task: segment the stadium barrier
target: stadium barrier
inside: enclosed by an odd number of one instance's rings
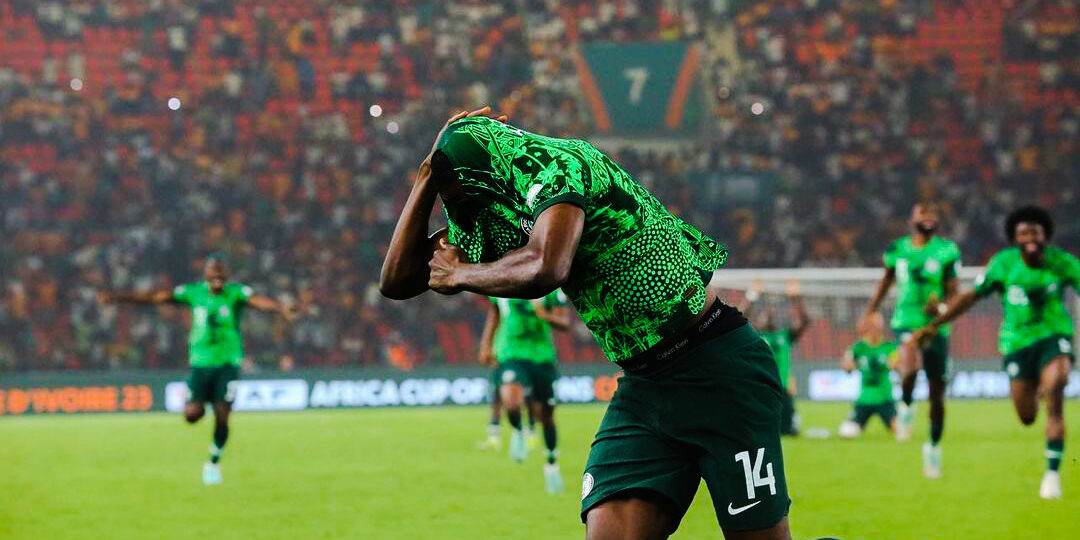
[[[302,370],[286,373],[249,373],[236,383],[234,408],[238,411],[272,411],[338,408],[478,405],[489,402],[490,390],[490,370],[480,367],[419,369],[411,372],[383,369],[336,369]],[[120,371],[16,374],[0,378],[0,417],[36,414],[113,412],[181,411],[187,398],[186,371]],[[608,401],[616,388],[616,368],[610,365],[565,365],[555,386],[556,397],[562,403],[588,403]]]
[[[481,367],[429,368],[408,372],[384,369],[333,369],[303,370],[287,373],[250,373],[237,382],[234,407],[238,411],[274,411],[343,408],[444,406],[480,405],[490,401],[490,371]],[[187,398],[186,371],[121,371],[17,374],[0,379],[0,417],[36,414],[169,411],[180,412]],[[609,365],[564,365],[554,388],[559,403],[592,403],[609,401],[617,385],[617,369]],[[791,369],[796,378],[799,399],[815,401],[852,401],[858,393],[859,377],[831,367],[836,364],[821,362],[796,362]],[[948,394],[952,399],[1001,399],[1009,396],[1008,377],[998,361],[968,361],[951,373]],[[1072,371],[1065,393],[1068,398],[1080,397],[1080,372]],[[926,382],[921,372],[915,391],[916,399],[925,399],[927,392]],[[899,379],[893,372],[894,393],[899,399]]]

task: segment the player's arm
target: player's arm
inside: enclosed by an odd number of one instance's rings
[[[496,362],[493,350],[494,336],[501,321],[501,316],[498,308],[493,302],[489,304],[484,326],[480,341],[480,347],[478,359],[481,364],[487,366],[494,366]]]
[[[845,371],[849,373],[854,370],[856,366],[854,356],[853,349],[849,348],[845,351],[843,359],[841,361],[841,368]]]
[[[420,164],[416,178],[393,233],[381,271],[379,288],[381,293],[388,298],[399,300],[411,298],[428,290],[429,274],[428,262],[432,254],[446,238],[445,228],[430,235],[428,231],[430,217],[438,194],[438,184],[432,169],[432,159],[436,150],[435,146]],[[447,127],[452,123],[465,117],[486,116],[491,115],[491,108],[487,106],[470,112],[462,111],[449,118],[435,138],[436,145]],[[496,120],[507,121],[506,115],[497,115]]]
[[[932,316],[944,313],[948,306],[948,304],[959,292],[959,283],[958,274],[959,260],[953,260],[944,266],[943,295],[940,300],[936,298],[936,295],[931,295],[924,309],[925,313]]]
[[[797,342],[808,328],[810,323],[810,319],[800,295],[795,295],[791,297],[790,306],[793,325],[789,333],[789,340],[793,343]]]
[[[150,290],[148,291],[118,292],[110,291],[102,291],[98,293],[98,302],[102,304],[114,304],[123,303],[147,305],[157,305],[178,303],[172,290]]]
[[[246,299],[247,304],[261,311],[277,313],[284,317],[287,320],[292,320],[297,316],[298,311],[295,305],[291,304],[287,305],[270,297],[262,295],[252,295]]]
[[[540,300],[532,300],[531,303],[538,318],[544,321],[557,330],[566,331],[570,329],[571,325],[571,317],[569,309],[564,306],[555,306],[549,307],[545,305],[542,299]]]
[[[442,294],[454,294],[461,291],[468,291],[491,296],[511,298],[540,298],[566,283],[584,224],[584,212],[582,208],[570,203],[558,203],[545,210],[537,217],[528,244],[491,263],[470,264],[463,261],[460,249],[446,244],[440,244],[428,264],[430,270],[428,287]]]
[[[879,311],[883,302],[889,291],[895,282],[896,278],[895,267],[890,266],[886,266],[884,274],[882,278],[879,282],[874,294],[871,299],[863,316],[864,321],[870,317],[874,313]]]
[[[388,298],[401,300],[417,296],[428,289],[429,273],[427,262],[441,239],[445,238],[446,233],[445,229],[429,235],[428,225],[438,192],[432,173],[430,159],[425,159],[421,165],[411,191],[394,230],[381,271],[379,287],[381,293]]]
[[[911,343],[916,343],[921,342],[924,338],[936,334],[940,327],[958,318],[975,305],[980,297],[977,293],[977,290],[971,290],[955,296],[948,304],[946,309],[925,326],[914,332]]]

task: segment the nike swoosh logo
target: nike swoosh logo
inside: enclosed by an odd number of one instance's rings
[[[729,503],[727,510],[730,515],[736,515],[740,513],[753,507],[762,502],[761,500],[755,502],[748,505],[737,508],[733,508],[731,503]]]

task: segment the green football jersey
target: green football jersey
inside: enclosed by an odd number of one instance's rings
[[[583,208],[585,222],[569,277],[562,288],[611,361],[623,360],[642,352],[686,326],[705,307],[706,287],[713,273],[726,259],[728,250],[669,212],[660,202],[613,161],[585,140],[554,138],[533,134],[491,119],[479,117],[460,120],[450,125],[436,145],[468,194],[486,202],[476,221],[465,223],[452,208],[446,208],[450,242],[462,248],[470,262],[491,262],[527,243],[535,218],[552,205],[566,202]]]
[[[1054,246],[1046,246],[1045,261],[1041,267],[1031,268],[1024,262],[1019,247],[1008,248],[992,257],[983,275],[976,280],[975,292],[980,298],[996,292],[1001,294],[1004,314],[999,336],[999,349],[1002,354],[1010,354],[1039,340],[1056,335],[1072,336],[1074,332],[1072,320],[1064,302],[1064,294],[1067,287],[1077,288],[1080,284],[1080,261],[1073,255]]]
[[[216,367],[230,364],[237,365],[241,364],[243,357],[243,350],[240,323],[243,311],[248,299],[254,294],[250,286],[233,283],[226,284],[221,294],[212,294],[206,281],[182,285],[174,288],[173,297],[175,302],[191,306],[192,310],[192,319],[189,340],[189,359],[191,367]]]
[[[861,376],[861,388],[855,403],[862,405],[878,405],[892,402],[893,398],[890,377],[889,361],[896,353],[897,347],[895,343],[885,342],[873,346],[859,340],[846,353],[848,357],[854,361]]]
[[[760,334],[772,350],[775,359],[777,363],[782,385],[786,388],[788,383],[791,364],[791,349],[792,345],[790,337],[790,330],[786,329],[781,329],[773,332],[761,332]]]
[[[491,302],[497,307],[500,315],[499,325],[494,336],[493,351],[497,362],[501,363],[509,361],[528,361],[536,363],[555,363],[556,353],[551,335],[550,324],[537,316],[532,300],[500,298],[490,298]],[[544,305],[549,308],[565,305],[565,301],[561,299],[564,295],[558,290],[541,299]]]
[[[960,254],[958,246],[954,242],[936,236],[932,237],[928,243],[922,246],[915,246],[910,235],[897,240],[890,245],[883,257],[885,267],[895,269],[896,281],[896,302],[890,326],[895,330],[919,328],[928,323],[935,316],[926,314],[924,309],[932,295],[943,301],[945,294],[945,283],[957,276],[960,264]],[[942,327],[943,335],[948,335],[948,327]]]

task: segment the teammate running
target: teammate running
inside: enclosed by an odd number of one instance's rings
[[[443,128],[419,172],[393,234],[382,271],[380,289],[388,298],[407,299],[430,289],[445,295],[468,291],[499,297],[538,298],[561,286],[606,354],[625,370],[591,448],[583,481],[581,515],[590,539],[627,538],[664,538],[676,530],[703,477],[709,488],[720,525],[728,539],[788,539],[788,499],[779,431],[783,389],[771,351],[736,309],[722,303],[708,282],[727,257],[727,250],[675,216],[607,156],[585,141],[535,135],[487,117],[490,108],[454,115]],[[436,198],[441,198],[448,218],[449,228],[428,234],[428,224]]]
[[[912,331],[922,326],[945,309],[945,303],[956,294],[958,284],[957,275],[960,264],[959,247],[952,241],[936,236],[939,223],[937,207],[931,203],[919,203],[914,206],[910,219],[912,234],[894,241],[884,254],[885,272],[860,324],[865,326],[878,311],[893,283],[897,286],[896,303],[890,325],[901,343],[910,340]],[[913,394],[918,371],[921,365],[928,381],[930,429],[929,440],[922,448],[924,476],[937,479],[942,473],[942,452],[940,444],[944,429],[945,399],[948,371],[948,327],[919,347],[900,348],[898,365],[901,376],[902,401],[899,407],[899,418],[896,428],[897,440],[905,440],[910,437],[913,412]]]
[[[942,326],[963,314],[979,300],[993,293],[1001,294],[1004,315],[999,338],[999,349],[1004,356],[1003,365],[1010,378],[1010,392],[1015,409],[1023,425],[1030,425],[1036,420],[1040,388],[1045,396],[1047,413],[1046,434],[1047,469],[1040,484],[1040,496],[1045,499],[1056,499],[1062,496],[1059,468],[1063,457],[1065,430],[1063,407],[1064,392],[1071,366],[1075,359],[1072,342],[1074,326],[1064,303],[1064,294],[1067,287],[1080,288],[1080,261],[1073,255],[1047,243],[1053,238],[1054,224],[1048,213],[1040,207],[1026,206],[1013,211],[1006,220],[1006,236],[1014,245],[992,257],[983,275],[978,278],[974,290],[963,293],[952,301],[946,311],[914,334],[917,340],[931,339]]]
[[[192,313],[189,347],[190,374],[187,382],[190,393],[184,412],[185,420],[193,424],[204,416],[204,402],[212,403],[215,421],[209,461],[203,465],[203,482],[207,485],[221,484],[223,480],[219,462],[229,435],[228,422],[243,355],[240,325],[244,309],[248,306],[261,310],[279,313],[289,321],[295,317],[295,309],[266,296],[256,295],[249,286],[236,283],[227,283],[227,271],[221,256],[211,256],[204,266],[204,281],[178,286],[172,291],[166,290],[131,292],[100,292],[97,299],[103,304],[124,303],[152,305],[181,304],[191,306]]]
[[[533,408],[542,428],[547,455],[544,470],[545,488],[550,494],[562,491],[563,483],[557,462],[557,434],[553,415],[555,403],[554,384],[557,377],[555,366],[556,356],[550,329],[567,330],[570,326],[570,316],[561,292],[556,291],[539,300],[492,298],[481,342],[481,359],[493,359],[497,364],[494,378],[497,383],[497,391],[511,427],[510,457],[519,462],[525,461],[527,449],[521,414],[524,405]]]
[[[878,315],[870,318],[860,330],[861,338],[846,351],[841,367],[848,372],[857,369],[861,376],[860,392],[855,402],[851,416],[840,425],[838,432],[840,437],[853,438],[859,435],[873,416],[878,415],[887,428],[895,434],[896,409],[893,397],[893,388],[890,379],[890,371],[896,362],[897,348],[895,343],[884,341],[884,323],[882,317]]]
[[[794,405],[796,386],[794,376],[790,374],[792,346],[799,340],[809,326],[810,320],[798,291],[797,281],[788,284],[788,294],[790,306],[792,327],[779,327],[774,313],[769,309],[754,310],[754,304],[760,296],[759,286],[752,286],[739,308],[746,317],[750,318],[754,327],[769,345],[776,359],[781,380],[785,387],[784,398],[784,407],[781,418],[781,435],[795,436],[799,434],[797,417]]]

